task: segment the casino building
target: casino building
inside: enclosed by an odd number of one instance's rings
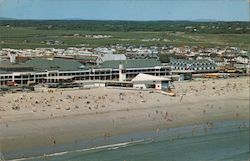
[[[0,62],[0,85],[5,85],[9,82],[14,82],[19,85],[25,85],[33,83],[55,83],[68,81],[89,80],[105,80],[126,81],[130,81],[140,73],[152,75],[157,76],[166,76],[170,75],[171,67],[169,66],[164,66],[158,61],[154,59],[137,59],[105,61],[99,66],[88,67],[84,66],[79,62],[74,60],[58,59],[56,58],[52,59],[38,58],[29,60],[23,64],[13,64],[5,62]]]

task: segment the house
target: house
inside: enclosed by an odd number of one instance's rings
[[[210,58],[213,63],[214,63],[219,67],[224,66],[225,65],[224,60],[220,57],[212,57],[214,58]]]
[[[247,55],[241,55],[237,57],[236,58],[236,62],[242,64],[248,64],[249,62],[249,56]]]

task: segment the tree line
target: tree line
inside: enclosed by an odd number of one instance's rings
[[[73,30],[96,31],[114,31],[121,32],[144,31],[150,31],[155,32],[159,31],[186,32],[196,33],[227,34],[250,34],[250,22],[204,22],[182,21],[105,21],[83,20],[0,20],[0,26],[23,27],[33,27],[39,30]]]

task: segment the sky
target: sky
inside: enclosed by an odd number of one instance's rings
[[[250,21],[250,0],[0,0],[0,17],[4,17],[20,19],[72,19],[95,20],[206,20],[229,21]]]

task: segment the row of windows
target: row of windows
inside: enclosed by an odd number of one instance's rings
[[[12,76],[1,76],[0,79],[8,79],[12,78]]]
[[[91,74],[92,75],[101,75],[99,76],[108,75],[117,75],[119,74],[119,70],[112,70],[100,71],[101,70],[93,72],[71,72],[53,73],[49,73],[49,76],[83,76],[87,76]],[[153,68],[149,69],[126,69],[126,73],[129,74],[137,74],[141,72],[145,73],[148,72],[150,73],[155,72],[160,72],[158,73],[165,72],[169,72],[170,70],[170,68],[162,68],[158,69]],[[41,74],[37,73],[34,75],[35,74],[28,75],[16,76],[13,78],[18,79],[22,79],[20,78],[27,79],[32,79],[36,78],[37,79],[47,77],[47,74]],[[12,75],[8,75],[6,76],[0,76],[0,79],[12,79]]]
[[[196,66],[207,65],[211,65],[213,64],[209,62],[207,63],[189,63],[191,64],[185,63],[170,63],[173,65],[180,65],[178,66],[185,65]]]
[[[214,67],[205,67],[207,68],[202,67],[196,68],[190,67],[192,68],[182,67],[173,67],[173,69],[184,70],[208,70],[217,69]]]
[[[74,77],[73,80],[117,80],[119,79],[119,75],[115,73],[113,74],[111,74],[107,76],[106,74],[106,76],[96,75],[87,75],[78,77]],[[40,82],[46,82],[48,81],[45,79],[39,78],[35,77],[37,78],[15,78],[16,83],[17,82],[21,82],[23,84],[27,84],[24,82],[31,81],[35,81],[39,83]],[[169,74],[170,73],[162,72],[158,72],[156,73],[152,73],[154,74],[152,75],[159,76],[164,76]],[[130,80],[135,77],[138,73],[134,74],[128,74],[127,72],[127,79]],[[2,83],[7,81],[11,81],[13,79],[8,79],[10,80],[4,80],[0,81]],[[151,72],[145,72],[145,74],[152,74]],[[48,80],[49,82],[53,81],[53,79],[49,80]]]

